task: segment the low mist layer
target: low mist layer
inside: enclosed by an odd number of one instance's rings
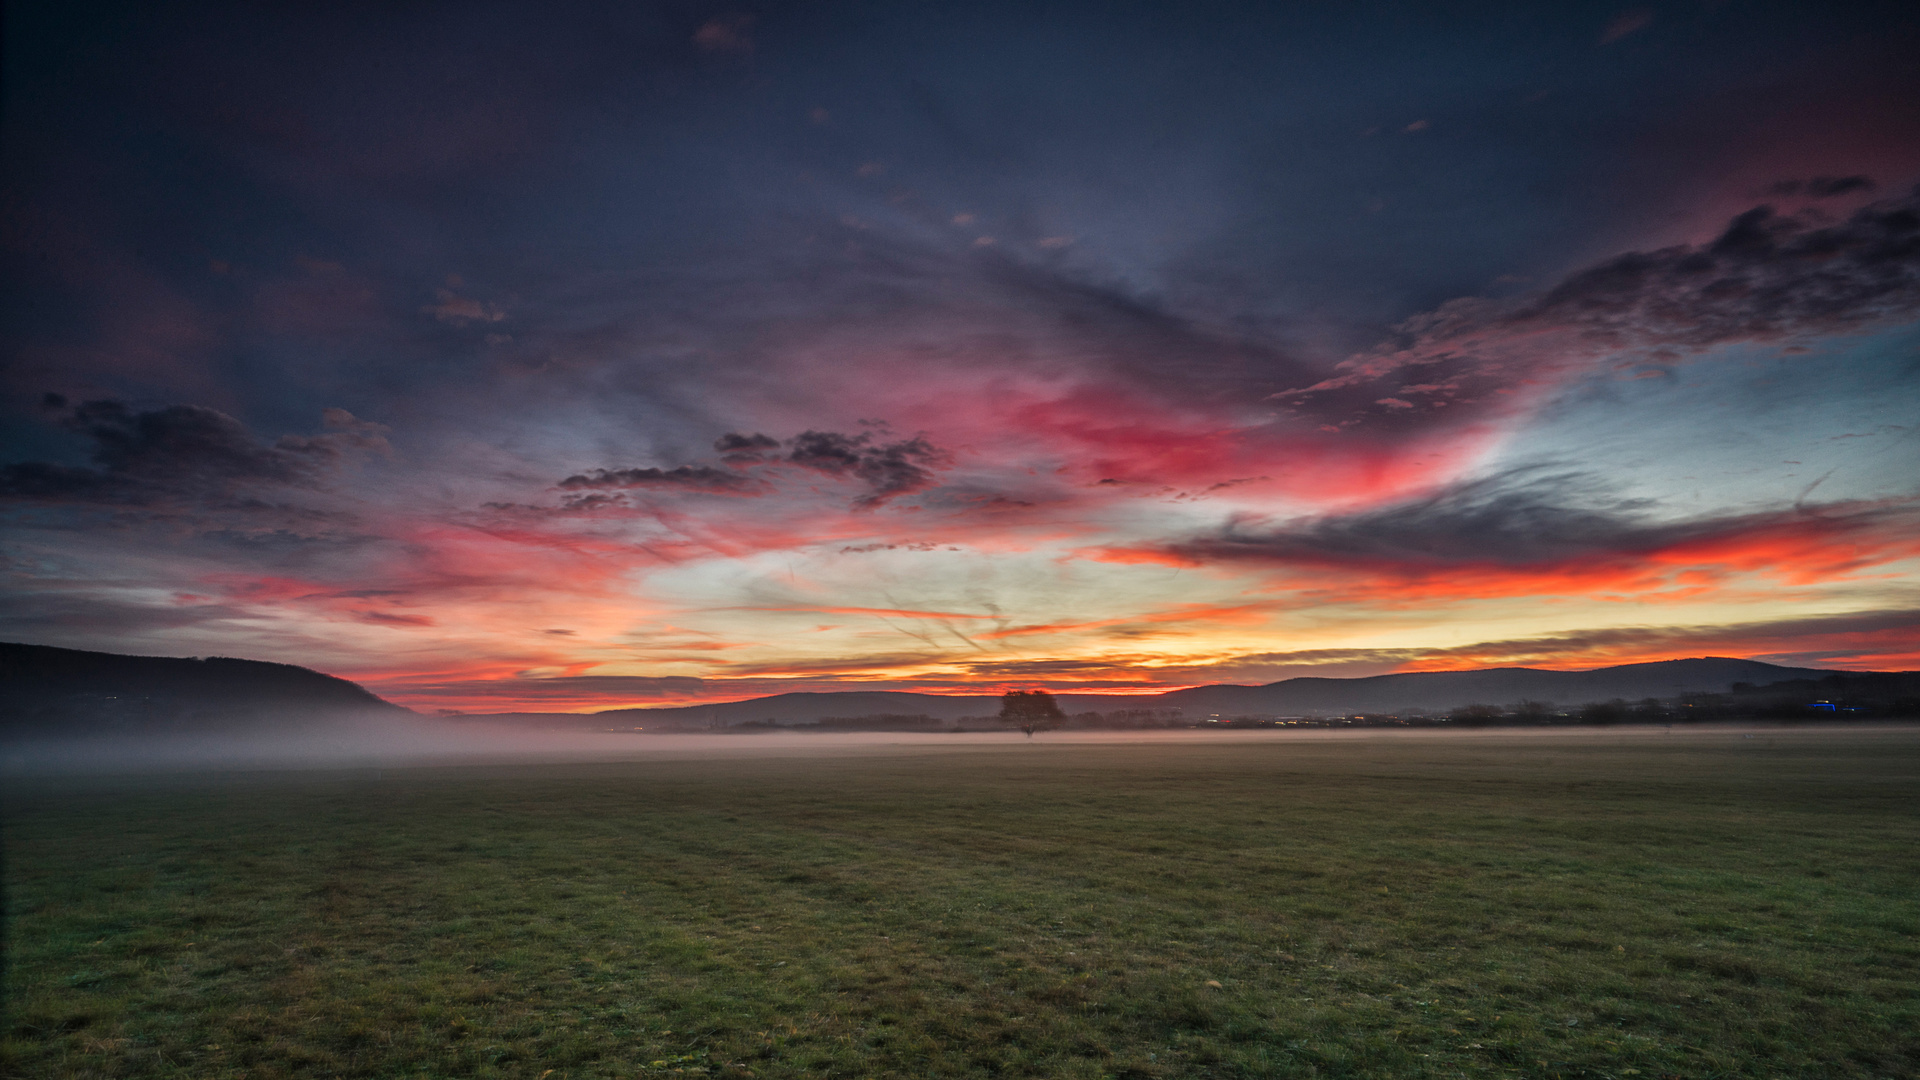
[[[935,753],[1019,753],[1030,747],[1090,747],[1127,744],[1188,745],[1386,740],[1417,742],[1424,740],[1636,741],[1690,730],[1737,738],[1783,730],[1779,723],[1719,723],[1681,728],[1628,724],[1601,729],[1590,726],[1530,727],[1416,727],[1346,726],[1296,728],[1200,727],[1139,730],[1055,730],[1028,737],[1017,730],[954,732],[841,732],[769,731],[719,734],[564,731],[420,718],[350,718],[292,733],[265,728],[223,735],[188,734],[27,740],[0,747],[0,776],[17,777],[301,770],[401,769],[442,766],[685,760],[738,757],[812,758]],[[1830,722],[1820,726],[1838,735],[1886,726],[1870,722]]]

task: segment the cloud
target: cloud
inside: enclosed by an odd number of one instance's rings
[[[119,401],[103,400],[78,405],[60,421],[63,426],[87,436],[95,442],[94,459],[106,472],[124,476],[174,480],[192,478],[228,480],[255,480],[291,484],[307,483],[312,477],[314,458],[303,445],[287,448],[263,445],[234,418],[209,408],[187,405],[136,413]]]
[[[1514,317],[1515,324],[1569,325],[1606,344],[1702,348],[1734,341],[1774,339],[1847,330],[1884,317],[1912,314],[1920,303],[1920,191],[1900,200],[1864,207],[1842,224],[1816,228],[1811,218],[1779,216],[1770,206],[1759,206],[1735,217],[1719,237],[1703,247],[1682,246],[1620,256],[1573,276]]]
[[[432,315],[438,320],[458,326],[464,326],[471,322],[491,323],[505,320],[506,314],[496,306],[474,299],[460,296],[448,289],[436,289],[437,304],[424,306],[421,312]]]
[[[1184,627],[1195,626],[1218,627],[1226,625],[1254,626],[1265,623],[1277,606],[1272,600],[1254,603],[1212,604],[1179,604],[1169,609],[1089,621],[1068,620],[1006,627],[977,635],[984,640],[997,640],[1031,636],[1102,630],[1107,638],[1144,638],[1184,632]]]
[[[432,617],[376,611],[363,611],[355,614],[355,618],[371,623],[410,627],[429,627],[437,625]]]
[[[77,468],[42,462],[23,462],[0,467],[0,497],[29,500],[92,502],[130,501],[138,492],[137,486],[120,477],[114,477],[93,469]]]
[[[0,639],[11,641],[35,641],[79,648],[95,648],[115,635],[151,635],[162,640],[199,627],[243,620],[247,613],[237,606],[220,603],[128,603],[112,590],[75,582],[25,579],[0,592]]]
[[[1661,518],[1651,501],[1613,497],[1608,486],[1590,475],[1534,467],[1458,484],[1432,494],[1358,512],[1273,524],[1250,518],[1233,519],[1212,534],[1159,546],[1091,552],[1089,556],[1119,562],[1163,562],[1175,565],[1254,564],[1299,573],[1291,585],[1324,601],[1343,600],[1392,605],[1436,599],[1531,595],[1595,595],[1680,600],[1712,592],[1737,573],[1758,573],[1792,585],[1840,579],[1920,552],[1920,509],[1910,501],[1833,503],[1700,518]]]
[[[1403,657],[1403,670],[1439,670],[1513,664],[1585,668],[1668,659],[1677,655],[1735,655],[1784,664],[1870,663],[1886,655],[1911,657],[1920,652],[1920,611],[1909,609],[1878,610],[1704,626],[1638,626],[1579,630],[1527,638],[1489,641],[1441,649],[1424,649]]]
[[[712,19],[701,25],[693,36],[693,40],[701,49],[713,52],[749,53],[754,47],[751,32],[755,19],[749,14],[731,14]]]
[[[920,437],[883,444],[876,443],[871,432],[852,436],[831,432],[806,431],[791,441],[786,461],[807,469],[838,477],[855,477],[869,485],[870,490],[855,500],[855,508],[872,509],[900,496],[927,489],[938,482],[933,470],[950,464],[952,456]]]
[[[311,436],[286,436],[268,445],[231,416],[202,406],[178,405],[138,412],[118,400],[96,400],[68,407],[64,398],[50,394],[46,403],[58,412],[56,424],[92,442],[91,469],[45,462],[23,462],[0,466],[0,497],[37,502],[139,506],[185,503],[244,510],[247,492],[267,488],[321,490],[326,473],[350,450],[387,452],[386,427],[359,420],[343,409],[327,409],[322,417],[330,432]]]
[[[778,440],[760,433],[749,435],[728,432],[714,443],[714,449],[722,455],[722,459],[731,464],[757,463],[766,460],[768,454],[777,451],[780,445]]]
[[[1403,411],[1401,401],[1433,406],[1495,401],[1518,384],[1607,362],[1618,364],[1632,360],[1669,365],[1712,348],[1735,343],[1776,342],[1855,330],[1920,313],[1920,189],[1904,197],[1865,205],[1842,222],[1827,224],[1817,214],[1783,215],[1766,205],[1738,214],[1712,242],[1624,254],[1575,273],[1544,293],[1513,301],[1460,299],[1406,321],[1388,344],[1340,363],[1339,374],[1310,386],[1273,395],[1277,400],[1322,412],[1350,409]]]
[[[842,615],[859,615],[892,618],[939,620],[998,620],[1003,617],[995,613],[936,611],[902,608],[887,608],[805,605],[788,605],[775,607],[752,607],[718,608],[712,610],[732,610],[777,613],[792,613]]]
[[[656,488],[710,494],[745,496],[763,495],[772,489],[766,482],[740,472],[706,466],[681,466],[673,469],[648,468],[602,469],[565,478],[556,485],[564,490],[588,490]]]
[[[728,468],[699,464],[673,467],[603,468],[569,476],[555,485],[563,490],[596,492],[640,489],[734,496],[764,496],[778,491],[783,474],[790,476],[794,469],[864,484],[867,490],[852,501],[853,510],[871,510],[899,497],[931,488],[940,483],[936,471],[951,464],[951,455],[921,436],[884,442],[871,431],[852,435],[839,432],[808,430],[784,443],[764,434],[727,433],[712,444]],[[565,509],[578,511],[620,505],[616,498],[597,494],[568,499]]]
[[[1645,546],[1643,512],[1652,507],[1644,500],[1606,500],[1604,484],[1589,475],[1531,468],[1457,484],[1429,495],[1354,514],[1323,517],[1267,531],[1231,521],[1217,536],[1177,546],[1179,551],[1201,558],[1431,565],[1463,562],[1529,565]]]

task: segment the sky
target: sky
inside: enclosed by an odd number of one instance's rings
[[[1152,693],[1192,685],[1508,665],[1574,669],[1708,654],[1858,671],[1920,668],[1920,65],[1920,10],[1909,3],[1773,4],[688,3],[7,4],[0,182],[0,640],[140,654],[233,656],[305,664],[422,711],[582,711],[832,689]]]

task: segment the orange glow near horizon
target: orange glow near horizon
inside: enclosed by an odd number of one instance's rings
[[[1793,665],[1865,670],[1920,658],[1920,620],[1875,623],[1869,616],[1883,582],[1904,580],[1920,548],[1901,505],[1737,520],[1722,530],[1678,529],[1669,543],[1532,563],[1455,559],[1443,569],[1421,560],[1280,547],[1107,546],[1027,542],[987,553],[969,545],[929,545],[901,535],[847,547],[725,554],[636,567],[617,544],[594,538],[572,547],[561,522],[522,559],[520,537],[459,531],[427,561],[425,581],[396,572],[389,588],[348,590],[294,578],[205,574],[202,586],[222,601],[286,619],[326,619],[344,641],[391,642],[382,664],[338,663],[330,668],[409,708],[470,712],[580,712],[708,704],[793,692],[881,689],[964,697],[1024,688],[1136,698],[1209,683],[1261,683],[1308,674],[1356,675],[1511,666],[1572,670],[1708,655],[1768,658]],[[1030,584],[989,595],[964,582],[987,565]],[[1482,644],[1424,644],[1420,625],[1444,626],[1453,641],[1472,631]],[[749,602],[691,605],[682,599],[731,594]],[[453,564],[504,568],[481,576],[449,572]],[[407,596],[423,589],[437,597],[431,608]],[[407,614],[429,610],[433,621],[410,622]],[[1630,611],[1652,626],[1622,625]],[[1810,604],[1831,614],[1796,617]]]

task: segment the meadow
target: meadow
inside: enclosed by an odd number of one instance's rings
[[[1589,734],[1227,739],[1088,744],[1010,738],[1001,746],[691,755],[672,760],[9,781],[5,807],[7,955],[2,1071],[6,1077],[1111,1077],[1905,1077],[1920,1075],[1920,730],[1611,730]]]

